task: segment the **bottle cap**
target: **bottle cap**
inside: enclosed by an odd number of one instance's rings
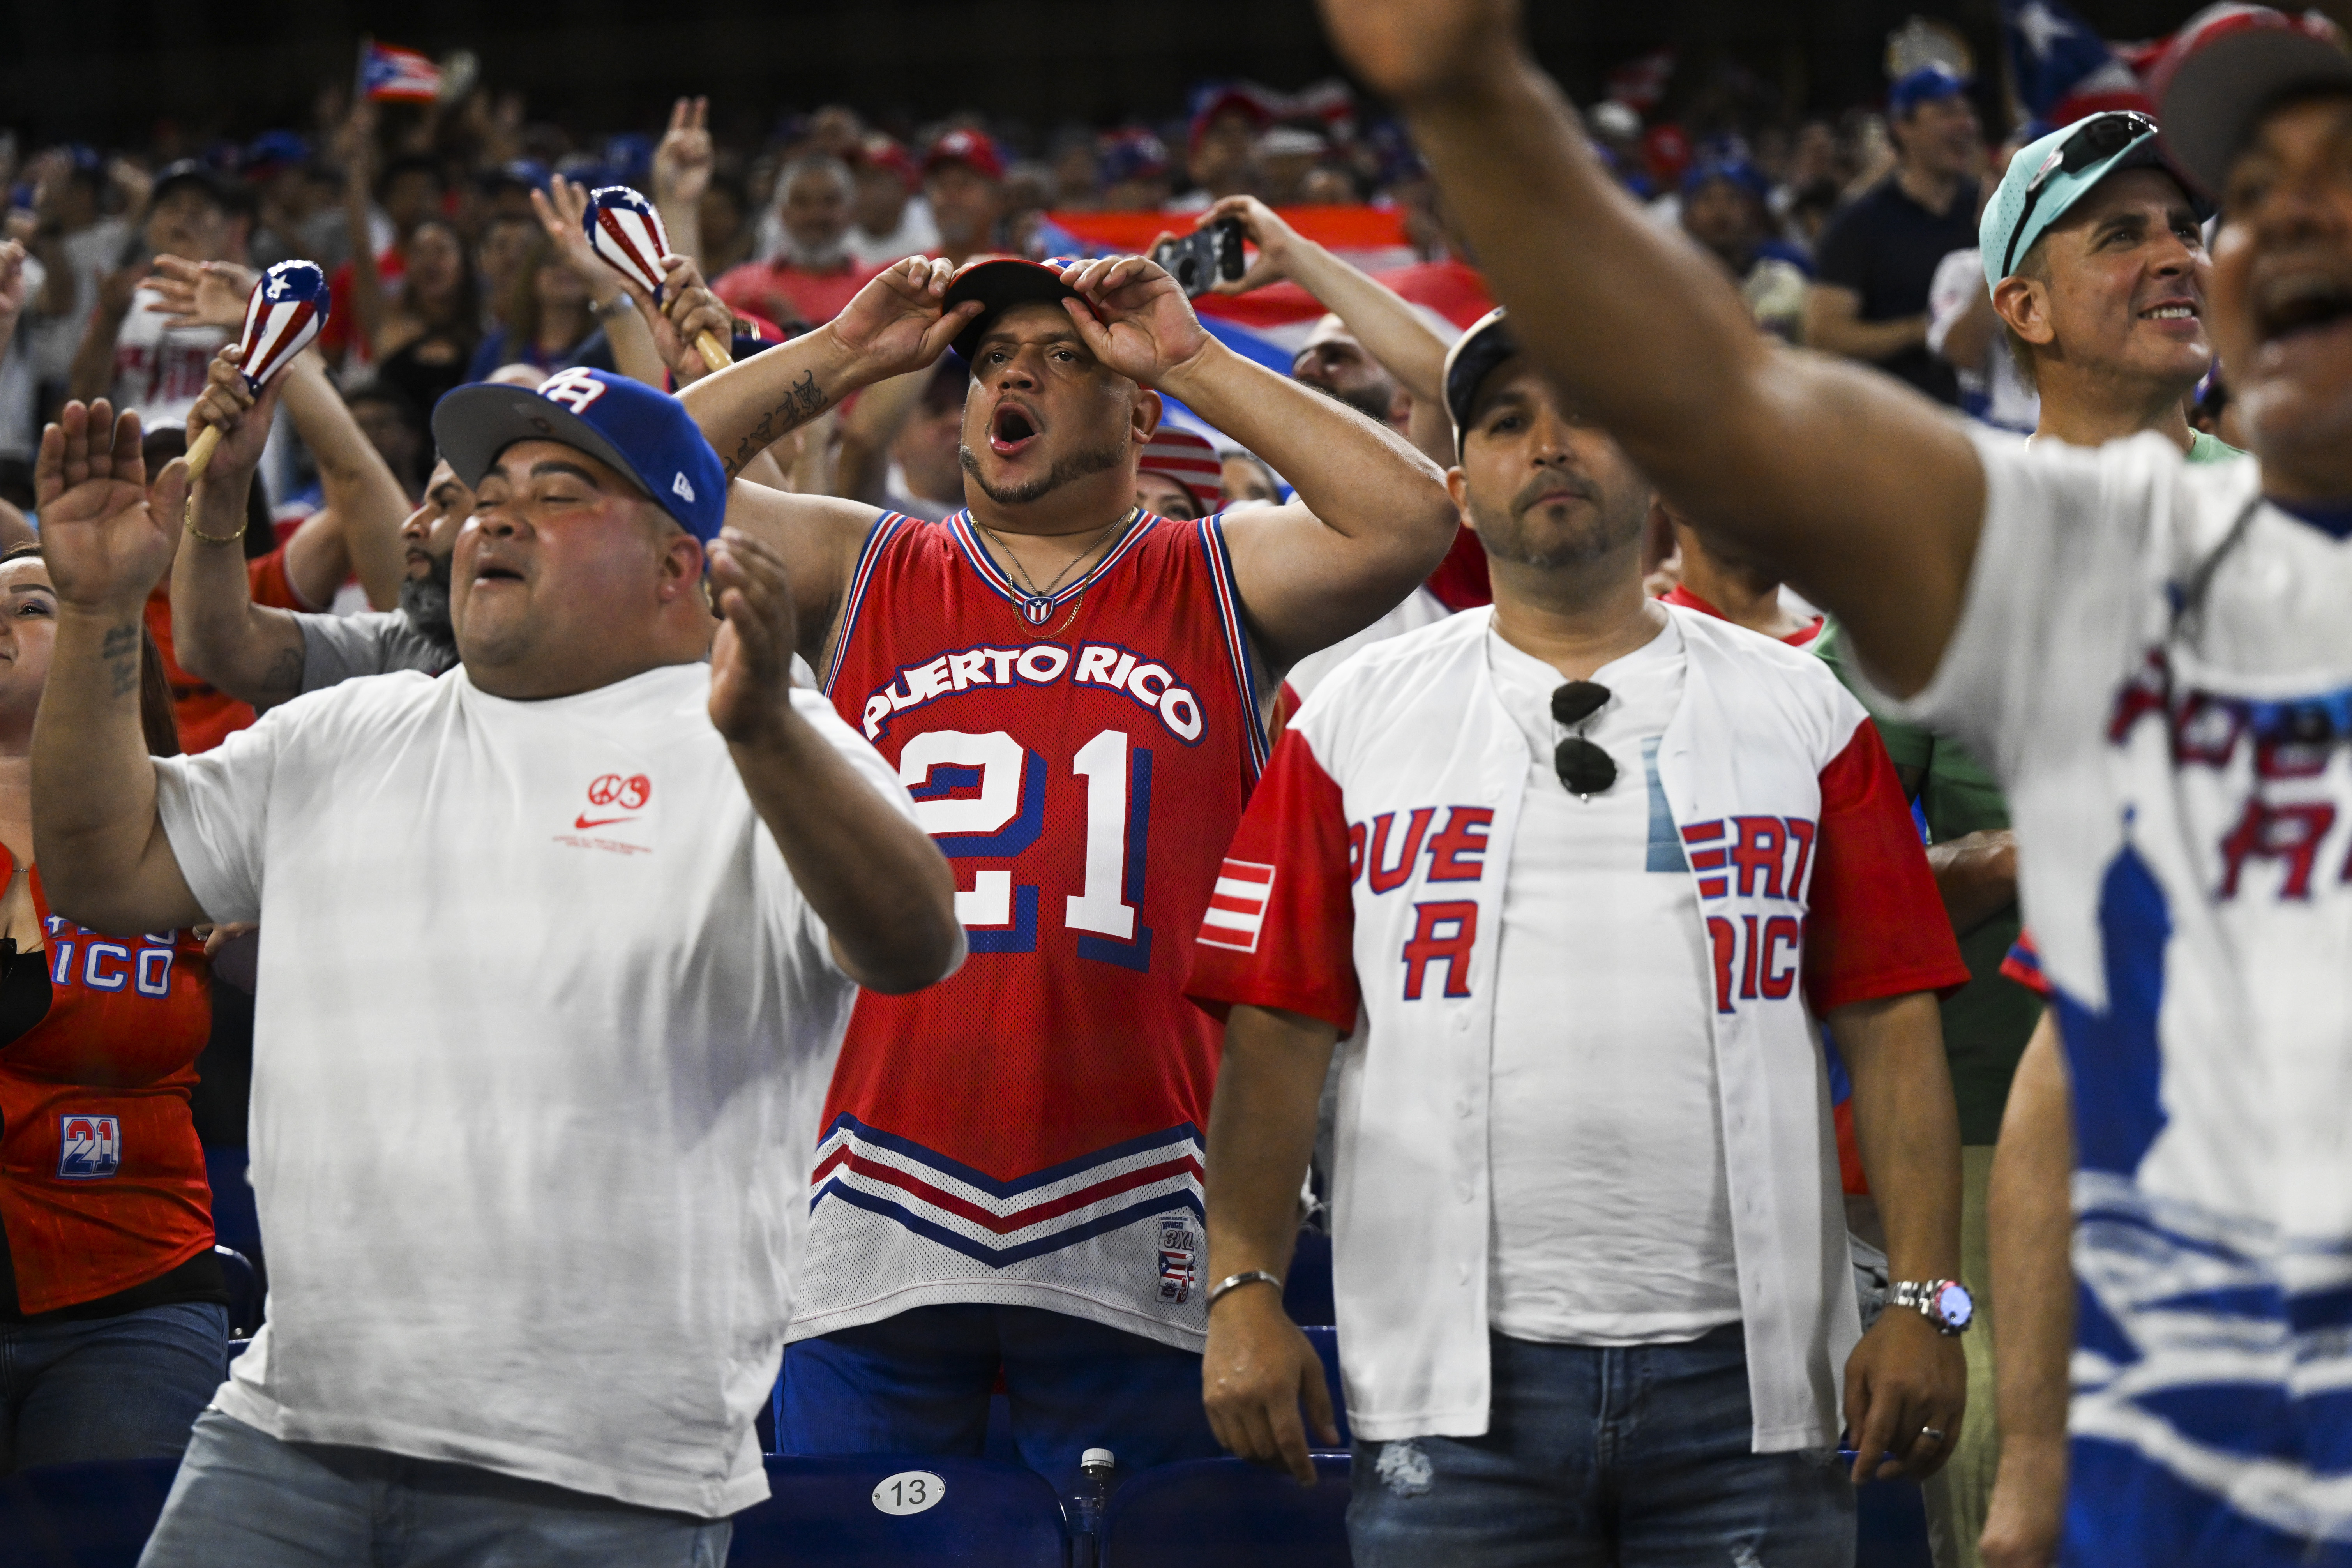
[[[1108,1448],[1093,1447],[1085,1450],[1082,1456],[1082,1468],[1092,1468],[1097,1467],[1112,1468],[1116,1463],[1115,1454]]]

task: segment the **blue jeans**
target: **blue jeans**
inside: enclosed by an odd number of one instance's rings
[[[732,1523],[659,1511],[468,1466],[417,1459],[372,1449],[285,1442],[211,1408],[202,1414],[140,1568],[535,1568],[607,1563],[633,1568],[721,1568],[727,1554]]]
[[[1854,1559],[1854,1491],[1830,1451],[1754,1455],[1743,1336],[1735,1323],[1687,1342],[1615,1348],[1535,1343],[1491,1334],[1493,1400],[1486,1436],[1356,1442],[1347,1526],[1356,1568],[1440,1565],[1473,1568],[1849,1568]]]
[[[84,1321],[0,1322],[0,1475],[26,1467],[122,1458],[174,1457],[186,1446],[193,1423],[226,1377],[226,1310],[216,1303],[173,1303]]]
[[[1205,1422],[1200,1355],[1085,1320],[1034,1308],[962,1303],[910,1309],[884,1321],[790,1344],[785,1352],[779,1447],[785,1453],[813,1455],[882,1453],[981,1457],[984,1448],[990,1396],[1001,1368],[1006,1386],[1013,1436],[1024,1463],[1067,1495],[1079,1484],[1083,1451],[1097,1446],[1113,1450],[1122,1473],[1182,1459],[1218,1457],[1223,1451]]]

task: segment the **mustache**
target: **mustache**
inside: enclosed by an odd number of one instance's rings
[[[1584,476],[1562,468],[1535,475],[1514,497],[1512,506],[1514,512],[1525,512],[1548,499],[1565,493],[1598,506],[1601,499],[1599,486]]]

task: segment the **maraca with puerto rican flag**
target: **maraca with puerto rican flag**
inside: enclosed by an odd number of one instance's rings
[[[656,303],[661,300],[666,281],[660,259],[670,253],[667,237],[657,210],[646,196],[627,185],[609,185],[591,191],[583,217],[583,226],[594,252],[611,267],[639,285]],[[695,346],[709,370],[726,369],[732,362],[728,348],[707,330],[696,334]]]
[[[329,283],[323,269],[310,260],[289,259],[275,263],[265,271],[249,294],[240,343],[239,369],[250,390],[257,394],[317,337],[328,316],[330,305]],[[208,426],[200,432],[186,454],[191,482],[205,470],[223,435],[220,426]]]

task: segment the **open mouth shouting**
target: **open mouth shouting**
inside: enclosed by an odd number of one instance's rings
[[[1042,435],[1042,422],[1034,411],[1022,403],[1008,397],[999,402],[992,416],[989,432],[991,450],[1001,459],[1014,458],[1036,442]]]
[[[2271,280],[2256,292],[2254,319],[2257,341],[2265,344],[2333,328],[2352,314],[2352,280],[2323,271],[2301,271]]]

